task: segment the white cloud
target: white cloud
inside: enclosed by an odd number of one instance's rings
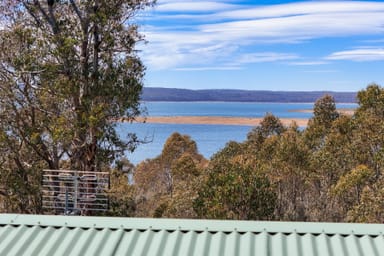
[[[224,38],[222,37],[231,38],[234,40],[246,38],[261,39],[267,40],[269,39],[284,38],[288,41],[293,40],[299,40],[333,36],[343,36],[380,33],[384,33],[384,13],[374,13],[355,12],[351,13],[341,13],[306,15],[273,18],[236,21],[204,25],[199,26],[202,33],[214,33],[217,37]]]
[[[384,49],[382,48],[361,48],[359,49],[355,49],[353,50],[336,52],[326,57],[326,59],[331,60],[341,60],[362,61],[377,61],[384,60]]]
[[[180,71],[204,71],[221,70],[219,71],[228,70],[237,70],[242,69],[238,66],[209,66],[205,67],[193,67],[177,68],[173,70]]]
[[[261,18],[284,17],[304,15],[329,14],[336,13],[334,14],[360,12],[380,12],[384,11],[384,4],[377,2],[342,1],[335,1],[331,2],[329,1],[319,2],[309,1],[307,2],[302,2],[286,4],[247,8],[219,13],[215,16],[219,18],[242,19],[257,19]]]
[[[338,70],[334,70],[328,69],[330,70],[308,70],[302,71],[305,73],[335,73],[339,72]]]
[[[297,66],[313,66],[329,64],[329,62],[325,61],[298,61],[294,62],[289,62],[288,65]]]
[[[202,12],[219,11],[223,10],[227,10],[235,7],[235,5],[225,3],[209,1],[194,1],[178,2],[174,1],[176,2],[160,3],[156,8],[156,10],[163,12],[198,12],[196,11]]]
[[[238,58],[237,62],[241,64],[256,63],[267,62],[271,62],[296,59],[299,57],[297,55],[293,54],[280,53],[266,52],[260,52],[262,53],[257,53],[247,54],[243,55]]]
[[[204,66],[211,65],[218,60],[224,63],[228,62],[228,58],[234,55],[238,46],[224,42],[212,42],[211,39],[203,36],[199,36],[193,33],[165,34],[158,33],[149,39],[149,43],[145,46],[143,58],[145,64],[155,69],[164,69],[181,67],[202,65]]]
[[[143,50],[143,58],[146,64],[152,68],[158,69],[191,67],[200,66],[213,67],[229,65],[271,61],[292,60],[297,58],[295,54],[268,56],[255,55],[249,52],[252,46],[263,44],[301,43],[314,39],[333,37],[341,37],[384,34],[384,3],[376,2],[340,1],[336,2],[320,1],[312,1],[270,6],[244,6],[226,1],[184,1],[167,0],[160,2],[158,9],[165,11],[175,11],[173,16],[168,13],[156,12],[156,21],[152,20],[152,26],[145,28],[146,39],[150,42]],[[326,60],[346,59],[351,60],[362,59],[364,54],[364,60],[372,60],[379,57],[366,49],[364,53],[351,55],[350,51],[331,54]],[[319,65],[324,63],[318,62],[296,62],[291,65]],[[197,12],[191,14],[191,10]],[[231,6],[230,10],[225,9]],[[207,10],[212,12],[207,14]]]

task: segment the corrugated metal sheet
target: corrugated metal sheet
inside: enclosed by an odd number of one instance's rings
[[[63,216],[23,215],[2,214],[0,218],[0,255],[129,255],[245,255],[278,256],[300,255],[305,256],[318,255],[325,256],[329,255],[336,256],[370,255],[375,256],[384,255],[384,224],[313,223],[291,222],[226,221],[205,220],[159,219]]]

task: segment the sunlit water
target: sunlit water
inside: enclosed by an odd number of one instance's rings
[[[190,135],[193,140],[196,141],[199,151],[204,157],[209,158],[215,153],[225,146],[228,141],[236,141],[240,142],[245,140],[248,132],[253,128],[250,126],[226,125],[207,125],[175,124],[119,123],[116,129],[123,139],[127,133],[136,133],[140,139],[146,139],[150,141],[149,143],[140,145],[133,153],[126,152],[127,157],[132,163],[136,164],[148,158],[153,158],[159,155],[167,138],[174,132]],[[145,102],[149,116],[217,116],[240,117],[263,117],[267,113],[271,113],[280,118],[310,118],[313,114],[298,112],[296,110],[313,109],[313,103],[251,103],[205,102]],[[356,104],[338,104],[337,108],[356,108]]]

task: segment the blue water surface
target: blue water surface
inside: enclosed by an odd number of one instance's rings
[[[263,117],[267,113],[271,113],[281,118],[308,118],[313,115],[310,113],[306,113],[298,112],[298,110],[313,110],[313,103],[253,103],[231,102],[146,102],[142,104],[147,108],[148,116],[204,116],[237,117]],[[355,108],[357,104],[342,103],[344,104],[337,104],[337,108]]]
[[[165,124],[135,123],[131,124],[127,123],[119,123],[117,129],[122,138],[129,132],[135,132],[140,139],[146,139],[152,141],[146,144],[142,144],[132,153],[127,152],[126,156],[132,163],[137,164],[142,161],[149,158],[153,158],[161,154],[161,151],[166,140],[172,133],[177,132],[188,135],[197,143],[198,149],[199,151],[204,157],[209,158],[215,153],[225,146],[226,143],[230,141],[236,141],[240,142],[245,140],[247,133],[253,128],[249,126],[227,125],[202,125],[180,124]]]
[[[146,159],[158,156],[161,152],[164,144],[166,140],[172,133],[176,132],[189,135],[197,144],[199,152],[208,159],[225,146],[227,142],[232,141],[241,142],[245,140],[248,133],[253,127],[251,126],[226,125],[205,125],[183,124],[161,124],[139,123],[118,123],[117,130],[121,137],[125,138],[128,133],[136,133],[140,139],[146,139],[150,141],[149,143],[140,145],[133,153],[127,152],[126,156],[133,164],[137,164]],[[296,112],[304,109],[311,110],[313,107],[313,103],[250,103],[216,102],[146,102],[145,104],[149,116],[212,116],[235,117],[263,117],[267,113],[271,113],[280,118],[309,118],[313,115],[309,113]],[[356,108],[357,104],[337,104],[337,108]]]

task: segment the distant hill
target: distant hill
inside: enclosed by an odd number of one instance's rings
[[[273,91],[259,90],[255,91],[247,90],[218,89],[196,90],[166,88],[144,87],[142,98],[145,101],[217,101],[240,102],[271,102],[294,103],[303,103],[314,102],[319,98],[326,94],[332,95],[337,103],[356,103],[356,92],[343,92],[321,91]]]

